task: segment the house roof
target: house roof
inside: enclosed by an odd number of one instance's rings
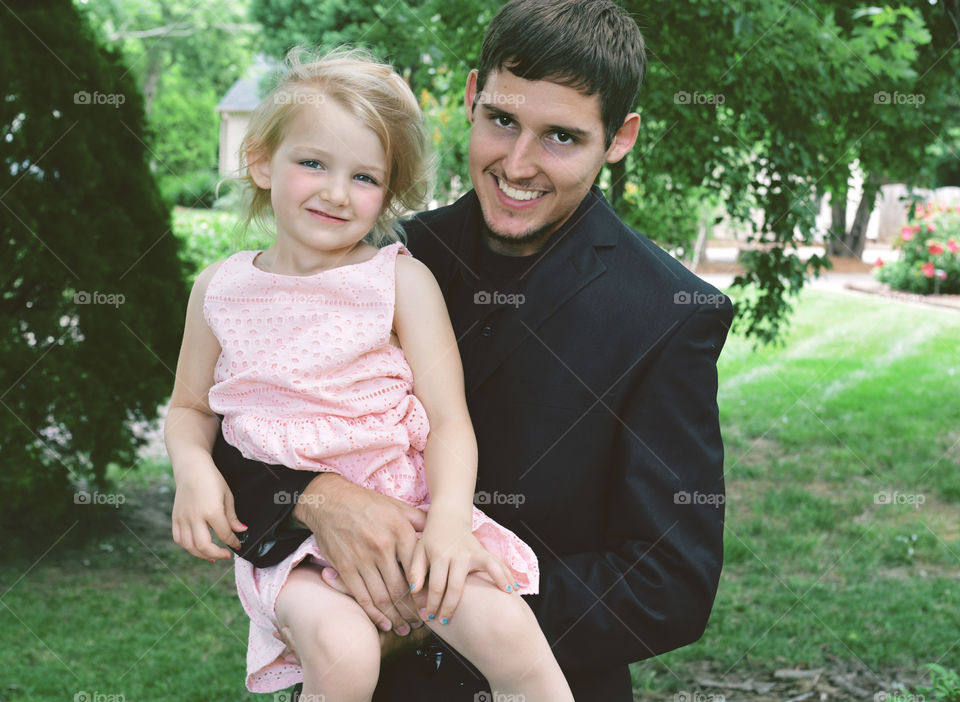
[[[233,84],[219,102],[216,108],[218,112],[252,112],[260,102],[259,87],[261,81],[266,74],[276,68],[278,64],[275,59],[259,53],[244,75]]]

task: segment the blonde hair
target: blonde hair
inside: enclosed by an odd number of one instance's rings
[[[245,228],[253,222],[266,231],[268,218],[273,214],[270,192],[257,186],[249,172],[247,158],[271,158],[282,141],[290,120],[301,105],[330,98],[349,111],[376,134],[385,153],[387,172],[383,209],[372,230],[363,240],[378,247],[401,238],[402,230],[397,221],[407,213],[422,208],[429,197],[431,165],[423,117],[416,99],[408,85],[390,66],[380,62],[366,50],[340,47],[320,57],[303,47],[296,47],[287,54],[283,71],[276,85],[253,112],[241,146],[242,175],[237,178],[247,191]]]

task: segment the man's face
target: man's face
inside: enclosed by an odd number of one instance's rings
[[[608,149],[604,144],[604,132],[598,95],[584,95],[576,89],[543,80],[532,81],[520,78],[507,70],[491,71],[481,92],[477,91],[477,72],[473,71],[468,78],[465,94],[468,116],[472,124],[468,160],[470,176],[479,199],[485,221],[492,234],[491,248],[513,255],[533,254],[572,215],[591,187],[603,163],[618,161],[634,144],[639,117],[630,115]]]

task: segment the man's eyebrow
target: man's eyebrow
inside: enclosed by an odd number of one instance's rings
[[[548,125],[548,131],[562,132],[578,138],[584,139],[590,137],[590,132],[586,130],[574,127],[559,125]],[[505,117],[512,120],[516,120],[516,116],[505,110],[499,108],[487,103],[480,102],[479,105],[494,116],[499,117]]]

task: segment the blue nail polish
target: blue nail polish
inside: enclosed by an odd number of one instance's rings
[[[512,591],[512,589],[510,585],[508,585],[507,587],[506,585],[506,590],[508,593]]]
[[[518,590],[520,589],[520,585],[517,583],[515,583],[514,586],[516,590]]]
[[[447,625],[449,623],[449,619],[446,617],[444,617],[441,621],[441,622],[443,625]]]
[[[428,620],[433,620],[435,619],[435,615],[433,614],[429,614],[428,616]]]
[[[414,590],[415,586],[415,584],[411,584],[409,590],[410,591],[412,592]]]

